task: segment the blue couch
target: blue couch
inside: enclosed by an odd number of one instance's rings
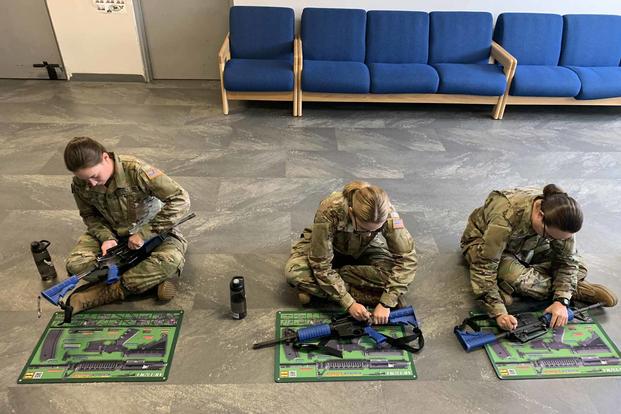
[[[494,104],[493,118],[502,119],[507,104],[621,105],[621,16],[603,15],[565,15],[530,13],[504,13],[499,16],[494,29],[492,14],[484,12],[463,12],[367,11],[359,9],[304,8],[301,19],[300,37],[295,37],[293,10],[287,8],[234,6],[230,12],[230,35],[226,38],[219,55],[224,114],[228,113],[228,99],[292,100],[294,116],[301,116],[303,101],[465,103]]]
[[[621,32],[621,16],[597,15],[565,15],[526,13],[503,13],[498,18],[493,38],[517,59],[517,69],[511,82],[510,93],[505,104],[559,104],[582,105],[617,105],[621,104]]]
[[[247,100],[283,100],[292,102],[294,115],[296,115],[297,88],[294,52],[295,46],[295,18],[293,10],[289,8],[272,7],[235,6],[230,9],[229,18],[230,32],[220,50],[219,57],[223,113],[228,114],[228,100],[240,99]]]
[[[495,104],[494,118],[501,117],[505,92],[516,62],[501,47],[492,41],[493,21],[491,14],[482,12],[450,12],[366,11],[354,9],[305,8],[302,14],[300,48],[301,62],[297,65],[301,75],[298,116],[302,114],[302,101],[332,101],[460,103]],[[489,63],[491,53],[501,66]]]

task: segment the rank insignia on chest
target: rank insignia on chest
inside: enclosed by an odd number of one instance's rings
[[[152,167],[151,167],[146,170],[146,174],[149,179],[153,179],[163,174],[163,172],[156,168]]]
[[[399,219],[393,219],[393,228],[395,229],[399,229],[404,228],[404,224],[402,219],[398,218]]]

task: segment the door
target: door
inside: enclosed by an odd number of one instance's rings
[[[151,65],[152,77],[156,79],[219,79],[217,56],[218,51],[228,30],[228,12],[231,5],[231,0],[187,0],[180,1],[162,0],[140,0],[143,17],[146,40]]]
[[[47,8],[45,0],[2,0],[2,13],[0,13],[0,78],[34,78],[49,79],[47,68],[43,67],[34,68],[32,64],[42,64],[44,60],[50,64],[62,66],[62,62]],[[64,74],[60,68],[55,68],[59,78],[65,79]]]

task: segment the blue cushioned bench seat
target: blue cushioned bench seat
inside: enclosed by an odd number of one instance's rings
[[[604,99],[621,97],[621,16],[607,15],[565,15],[563,40],[560,64],[569,68],[577,74],[581,83],[581,88],[576,98],[582,100]]]
[[[368,11],[367,16],[366,51],[366,61],[371,77],[371,92],[380,94],[429,93],[437,92],[439,80],[436,70],[428,64],[429,22],[429,15],[423,12],[397,11]]]
[[[563,31],[563,20],[560,15],[531,13],[502,13],[498,18],[495,29],[494,39],[516,58],[518,63],[511,87],[510,94],[514,96],[563,97],[575,97],[580,89],[580,81],[575,73],[567,68],[558,65],[559,61]]]
[[[304,8],[301,21],[301,63],[297,65],[301,73],[301,89],[298,94],[298,116],[302,116],[302,101],[334,101],[458,103],[496,104],[493,115],[496,119],[502,116],[503,101],[509,77],[515,66],[514,59],[499,46],[492,44],[492,16],[488,13],[457,12],[453,13],[430,13],[411,11],[368,11],[352,9]],[[489,63],[490,54],[494,55],[502,65]]]
[[[224,114],[228,113],[228,99],[256,99],[285,100],[293,102],[294,116],[296,111],[297,91],[294,63],[295,25],[294,11],[290,8],[272,7],[236,6],[230,8],[229,17],[230,32],[220,50],[219,57],[223,106]]]

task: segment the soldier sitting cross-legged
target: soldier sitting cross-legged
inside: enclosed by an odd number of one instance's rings
[[[121,239],[127,240],[129,249],[139,249],[145,242],[162,232],[170,230],[189,210],[190,202],[188,193],[177,183],[161,171],[133,157],[108,152],[101,144],[90,138],[80,137],[71,140],[67,145],[64,152],[65,165],[74,175],[71,189],[81,216],[87,228],[65,261],[68,274],[78,274],[95,267],[96,258],[118,244]],[[159,300],[170,300],[176,293],[175,284],[169,279],[180,274],[183,268],[187,242],[177,230],[173,229],[170,235],[145,259],[121,275],[120,281],[109,285],[104,281],[72,294],[65,305],[72,314],[115,301],[124,299],[129,295],[142,293],[156,286]]]
[[[372,318],[375,323],[387,323],[391,308],[405,305],[403,297],[414,278],[417,264],[413,239],[383,189],[364,182],[355,181],[345,186],[342,191],[333,193],[321,202],[311,227],[305,229],[297,243],[293,246],[291,255],[285,266],[286,281],[297,289],[300,302],[306,305],[311,299],[311,295],[332,300],[339,303],[352,316],[358,320],[368,320]],[[374,306],[373,312],[369,313],[365,305]]]

